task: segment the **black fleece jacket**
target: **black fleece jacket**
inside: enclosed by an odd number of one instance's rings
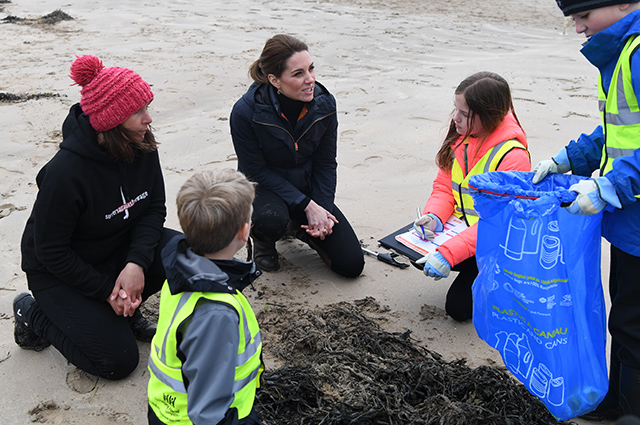
[[[153,261],[154,251],[160,238],[166,214],[164,183],[157,151],[138,154],[133,162],[128,164],[109,155],[99,147],[96,132],[77,103],[72,107],[63,125],[63,141],[58,152],[39,172],[36,179],[39,191],[22,237],[22,269],[28,273],[50,273],[87,296],[103,300],[107,298],[115,285],[115,279],[126,262],[133,262],[147,269]],[[51,287],[60,283],[52,279]]]

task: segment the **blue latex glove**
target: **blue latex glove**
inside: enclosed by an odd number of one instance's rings
[[[614,187],[606,177],[600,177],[596,179],[581,180],[579,183],[573,185],[568,189],[578,193],[576,200],[565,209],[572,214],[585,215],[591,215],[599,213],[609,204],[613,205],[614,207],[621,208],[621,204],[618,198]]]
[[[432,240],[436,237],[434,232],[439,232],[443,230],[443,226],[442,223],[438,217],[431,213],[420,216],[414,223],[413,227],[420,237],[425,240]]]
[[[434,278],[436,281],[449,276],[451,268],[451,266],[447,260],[437,250],[427,255],[416,261],[417,264],[424,264],[424,271],[425,275]]]
[[[571,170],[570,164],[566,148],[562,148],[553,158],[540,161],[533,170],[535,174],[532,180],[532,184],[536,184],[547,176],[548,174],[553,173],[563,174]]]

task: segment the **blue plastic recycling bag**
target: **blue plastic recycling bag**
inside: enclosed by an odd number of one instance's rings
[[[583,216],[568,213],[560,204],[574,201],[576,193],[567,189],[584,178],[578,176],[551,174],[536,185],[532,183],[533,173],[509,171],[487,173],[470,177],[470,184],[476,210],[482,218],[478,221],[476,256],[479,273],[473,285],[473,323],[480,338],[499,351],[506,367],[533,394],[542,400],[550,412],[559,420],[571,419],[593,410],[605,396],[608,388],[606,357],[606,315],[600,271],[601,235],[600,223],[602,214]]]

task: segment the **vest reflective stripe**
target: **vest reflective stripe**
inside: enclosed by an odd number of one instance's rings
[[[158,379],[164,384],[169,387],[173,390],[177,392],[186,394],[186,389],[182,381],[171,377],[167,374],[162,372],[156,365],[153,361],[150,361],[148,365],[151,371],[155,376]]]
[[[501,142],[490,149],[484,155],[465,176],[459,162],[454,159],[451,172],[452,180],[452,191],[455,203],[454,215],[459,218],[464,219],[469,226],[473,225],[479,220],[479,216],[474,207],[474,202],[469,190],[469,176],[495,171],[506,154],[515,148],[527,150],[517,139],[512,139]]]
[[[236,408],[240,419],[248,416],[252,409],[256,391],[263,368],[261,359],[262,343],[259,326],[254,313],[245,297],[239,291],[234,294],[185,292],[174,296],[170,292],[166,281],[162,288],[161,301],[161,312],[156,334],[152,341],[148,367],[151,374],[149,382],[149,403],[160,420],[166,423],[191,423],[187,415],[187,397],[181,369],[182,364],[177,355],[177,331],[181,324],[191,316],[199,300],[204,298],[216,302],[227,304],[237,312],[239,319],[238,335],[239,343],[235,365],[235,377],[233,386],[234,398],[230,408]]]
[[[640,107],[631,83],[631,55],[640,45],[640,37],[634,36],[629,38],[621,53],[613,73],[611,83],[607,94],[605,93],[601,75],[598,83],[599,105],[603,126],[603,130],[605,139],[600,166],[600,174],[604,175],[611,171],[614,159],[632,155],[635,150],[640,147]],[[640,193],[635,195],[640,198]]]

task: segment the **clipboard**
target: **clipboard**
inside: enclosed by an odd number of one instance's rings
[[[408,231],[413,228],[413,221],[392,233],[384,237],[378,241],[379,245],[383,247],[394,251],[401,255],[406,257],[413,261],[415,261],[423,257],[421,254],[404,245],[396,240],[396,236],[404,233]]]
[[[378,241],[380,245],[388,249],[391,249],[413,261],[418,260],[428,253],[434,250],[449,239],[457,235],[468,227],[464,221],[452,215],[443,225],[444,229],[440,232],[436,232],[436,238],[432,241],[420,240],[413,229],[413,221]]]

